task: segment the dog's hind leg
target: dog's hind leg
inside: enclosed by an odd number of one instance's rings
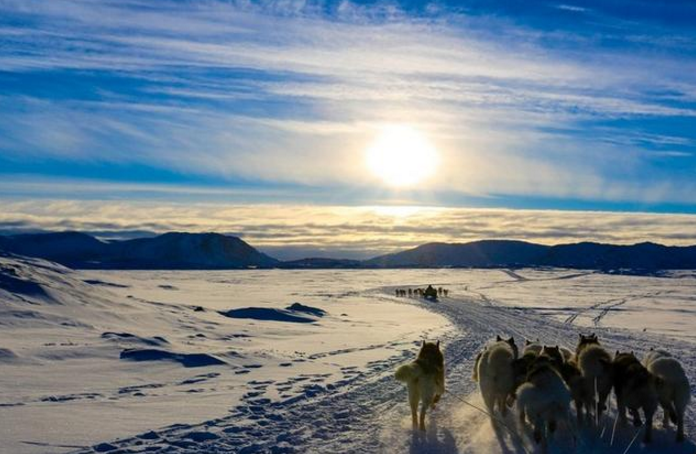
[[[683,442],[685,438],[684,433],[684,414],[680,412],[677,416],[677,430],[676,441],[679,442]]]
[[[627,421],[626,413],[626,409],[622,393],[618,392],[616,394],[617,408],[618,418],[620,423],[625,425]]]
[[[651,443],[652,439],[653,417],[656,410],[656,406],[650,405],[645,405],[643,409],[645,417],[645,428],[644,443]]]
[[[416,428],[418,424],[418,405],[420,398],[420,391],[418,385],[414,383],[408,383],[409,402],[411,411],[412,420],[412,424],[413,428]]]
[[[676,423],[677,427],[676,442],[683,442],[685,438],[684,433],[684,414],[686,410],[686,403],[677,402],[677,405],[674,406],[676,415]]]
[[[499,411],[504,418],[507,414],[507,395],[502,395],[498,397],[498,403]]]
[[[421,395],[421,405],[420,416],[419,427],[421,431],[426,431],[425,424],[425,418],[427,409],[430,407],[434,396],[434,392],[429,392],[426,387],[426,390],[422,390]]]
[[[544,423],[543,418],[539,415],[535,415],[533,423],[533,435],[534,439],[537,444],[541,443],[543,439],[544,427]]]
[[[606,386],[605,384],[599,392],[598,405],[598,411],[597,422],[599,426],[601,417],[604,411],[608,410],[607,403],[609,394],[611,393],[612,385]]]
[[[668,401],[662,405],[664,412],[664,424],[666,428],[670,423],[677,424],[677,412],[674,404],[672,401]]]
[[[670,410],[663,405],[662,407],[663,411],[663,426],[665,429],[669,428],[670,424],[671,417]]]
[[[577,421],[578,425],[582,425],[583,419],[583,403],[581,399],[577,398],[574,401],[575,404]]]
[[[494,410],[495,398],[492,394],[491,390],[481,390],[481,392],[486,408],[491,415],[493,414]]]
[[[425,423],[425,417],[428,406],[424,401],[421,405],[420,416],[419,424],[419,428],[422,432],[426,430]]]

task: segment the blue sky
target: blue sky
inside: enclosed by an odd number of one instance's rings
[[[15,204],[40,200],[156,202],[178,205],[212,203],[238,205],[300,205],[333,206],[414,205],[452,207],[674,213],[696,214],[696,6],[692,1],[538,1],[378,2],[110,0],[0,0],[0,197]],[[408,124],[423,132],[440,152],[442,164],[436,177],[421,185],[401,190],[390,189],[365,169],[363,153],[385,124]],[[13,208],[15,215],[32,216],[32,212]]]

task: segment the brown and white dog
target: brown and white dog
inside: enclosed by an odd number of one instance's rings
[[[437,403],[445,391],[444,356],[440,349],[440,342],[434,343],[423,341],[416,360],[408,364],[400,366],[396,371],[395,376],[397,380],[407,384],[413,426],[425,431],[425,419],[426,411]],[[419,400],[421,404],[420,417],[418,419],[418,406]]]

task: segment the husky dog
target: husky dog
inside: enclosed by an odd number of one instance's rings
[[[563,347],[556,346],[552,347],[548,346],[542,346],[538,341],[534,342],[527,340],[523,354],[514,364],[516,383],[518,387],[526,381],[527,376],[534,366],[538,364],[540,360],[544,360],[559,373],[570,392],[573,401],[575,405],[578,422],[581,422],[584,405],[592,402],[592,397],[586,387],[582,375],[569,350]]]
[[[576,351],[576,362],[582,376],[583,383],[585,390],[584,394],[588,399],[583,403],[587,410],[593,412],[596,423],[599,424],[602,413],[606,408],[606,401],[611,391],[613,385],[612,366],[612,359],[610,355],[604,348],[600,346],[597,336],[594,334],[587,336],[580,334],[578,345]],[[583,419],[579,414],[579,420]]]
[[[656,380],[651,374],[639,361],[633,353],[621,353],[617,350],[613,363],[613,368],[615,376],[614,387],[617,400],[619,422],[626,423],[626,407],[631,412],[636,428],[641,425],[639,409],[642,409],[645,417],[645,427],[644,442],[649,443],[652,439],[652,427],[653,417],[658,405],[658,397],[655,384]]]
[[[569,428],[569,410],[571,395],[558,371],[552,364],[552,360],[548,357],[538,356],[527,375],[526,380],[517,390],[517,406],[520,423],[524,424],[526,420],[530,421],[534,430],[534,439],[539,444],[547,438],[545,434],[548,429],[549,436],[554,433],[559,422],[565,423]]]
[[[566,363],[572,360],[574,356],[574,355],[571,350],[565,347],[561,346],[559,349]]]
[[[561,363],[560,354],[554,351],[554,348],[542,345],[537,342],[531,342],[526,339],[522,356],[515,360],[513,364],[513,368],[515,372],[516,382],[516,387],[525,382],[530,371],[541,359],[545,360],[558,370],[559,363]]]
[[[440,342],[432,343],[423,341],[417,359],[409,364],[399,367],[394,375],[396,379],[407,384],[412,418],[413,428],[417,426],[425,432],[425,416],[427,409],[434,406],[445,392],[444,365],[444,357],[440,349]],[[421,401],[420,419],[418,421],[418,405]]]
[[[649,352],[645,356],[642,363],[646,366],[657,359],[664,357],[672,357],[672,354],[667,351],[662,349],[658,349],[650,348]]]
[[[483,355],[492,345],[490,343],[488,346],[484,347],[484,349],[477,354],[474,365],[472,375],[472,379],[478,383],[478,369],[480,360]],[[516,359],[519,353],[518,347],[516,345],[513,336],[505,340],[498,334],[494,343],[505,342],[509,345],[512,350],[514,354]]]
[[[576,413],[578,424],[582,423],[584,405],[592,402],[592,395],[585,385],[585,382],[581,372],[574,360],[572,359],[563,364],[560,371],[563,378],[570,391],[576,409]],[[590,407],[588,406],[588,413]]]
[[[525,339],[525,344],[522,352],[523,356],[529,354],[539,355],[543,346],[537,338],[535,341],[530,341],[529,339]]]
[[[475,365],[474,380],[478,381],[480,390],[485,403],[490,413],[492,413],[496,404],[503,417],[507,412],[507,399],[513,396],[516,384],[515,379],[514,362],[517,358],[518,351],[513,338],[504,340],[498,335],[496,341],[486,348],[478,357]]]
[[[677,426],[676,442],[684,441],[684,412],[691,398],[689,381],[680,363],[667,352],[659,350],[651,350],[643,361],[647,369],[655,378],[655,383],[660,405],[663,409],[663,423],[667,428],[670,418]]]
[[[515,386],[516,388],[526,380],[528,373],[539,356],[543,347],[538,343],[533,343],[528,340],[525,340],[525,345],[522,356],[517,359],[513,362],[513,367],[515,379]]]
[[[540,357],[547,358],[551,362],[553,366],[559,369],[562,364],[565,363],[565,358],[561,352],[560,347],[556,345],[557,346],[552,347],[548,346],[543,346],[539,354]]]

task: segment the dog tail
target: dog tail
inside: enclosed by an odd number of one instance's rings
[[[476,382],[478,382],[479,378],[478,373],[478,366],[480,362],[483,352],[479,352],[476,356],[472,374],[472,380]]]
[[[421,369],[418,365],[414,363],[403,365],[396,370],[395,375],[396,380],[406,383],[413,380],[417,379],[421,374]]]

